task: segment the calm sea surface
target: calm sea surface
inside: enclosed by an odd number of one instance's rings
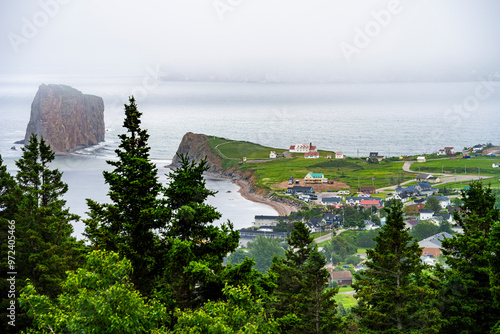
[[[150,133],[151,158],[157,163],[163,181],[168,170],[162,167],[171,161],[185,132],[201,133],[234,139],[250,141],[283,149],[294,143],[311,142],[320,149],[341,151],[350,156],[365,156],[372,151],[391,156],[434,152],[445,146],[453,146],[458,149],[480,143],[500,144],[500,82],[363,84],[286,84],[238,83],[159,82],[150,77],[65,77],[2,77],[0,81],[0,153],[11,171],[15,170],[14,161],[21,156],[20,150],[11,150],[14,141],[24,138],[32,101],[40,84],[56,83],[69,85],[85,93],[101,96],[105,104],[106,142],[93,148],[82,150],[75,156],[57,157],[54,166],[64,172],[64,178],[71,188],[66,197],[71,211],[84,216],[87,209],[84,198],[105,201],[107,189],[102,177],[102,171],[110,168],[104,161],[114,157],[114,150],[118,144],[117,135],[122,132],[123,105],[131,94],[135,95],[142,116],[143,126]],[[223,221],[230,219],[237,228],[249,226],[256,214],[276,214],[271,208],[244,200],[237,192],[237,187],[227,180],[207,179],[208,187],[220,193],[209,201],[223,213]],[[83,230],[83,223],[75,223],[75,234],[80,235]]]

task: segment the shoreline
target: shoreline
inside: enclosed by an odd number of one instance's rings
[[[288,216],[293,212],[297,212],[295,208],[286,204],[273,201],[263,196],[250,192],[250,186],[249,182],[239,179],[233,179],[234,183],[239,186],[238,192],[241,196],[247,200],[257,203],[265,204],[273,208],[277,212],[279,216]]]

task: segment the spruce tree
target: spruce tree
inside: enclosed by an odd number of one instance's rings
[[[66,271],[75,269],[82,263],[85,250],[84,244],[71,236],[73,230],[72,221],[76,221],[80,217],[70,213],[63,198],[69,187],[62,180],[62,173],[56,169],[51,169],[50,164],[55,158],[54,153],[42,138],[32,135],[23,149],[23,155],[16,163],[18,171],[14,179],[8,175],[4,166],[0,167],[0,219],[2,226],[2,267],[6,266],[8,251],[15,251],[15,260],[12,268],[3,272],[16,272],[16,297],[28,277],[39,292],[53,299],[61,290],[60,283],[66,278]],[[17,310],[15,332],[21,330],[31,322],[16,304]],[[15,242],[15,248],[7,248],[6,225],[8,221],[13,222]]]
[[[22,194],[16,215],[17,262],[22,276],[30,279],[39,292],[53,298],[61,291],[60,283],[66,276],[65,271],[73,269],[83,261],[84,251],[83,242],[72,237],[73,227],[71,222],[78,220],[79,216],[70,213],[69,209],[65,207],[66,201],[62,198],[69,188],[62,180],[62,174],[58,169],[50,170],[50,164],[55,158],[55,154],[41,137],[39,142],[36,136],[32,135],[28,143],[23,149],[23,156],[15,163],[19,170],[16,176],[17,183]]]
[[[14,177],[7,172],[7,166],[3,164],[3,160],[0,154],[0,246],[0,271],[5,274],[16,270],[9,270],[9,260],[13,261],[15,267],[16,253],[15,241],[16,235],[15,224],[13,224],[17,210],[17,204],[20,197],[20,193],[15,181]],[[10,287],[10,282],[3,278],[0,282],[0,291],[1,295],[0,310],[1,323],[0,331],[3,333],[12,333],[17,332],[19,328],[23,328],[22,322],[25,322],[24,316],[17,312],[17,323],[20,327],[14,327],[7,324],[12,320],[7,317],[10,312],[7,308],[9,307],[11,298],[8,298]]]
[[[366,331],[372,333],[408,333],[412,332],[427,333],[436,333],[439,329],[439,313],[432,303],[434,296],[433,292],[424,285],[422,271],[425,267],[422,263],[420,258],[422,250],[410,235],[403,222],[401,205],[396,205],[390,208],[386,223],[375,238],[376,244],[375,248],[366,250],[368,259],[365,263],[368,269],[355,274],[356,281],[353,285],[356,291],[356,296],[359,304],[351,310],[359,317],[360,326]]]
[[[87,198],[87,203],[90,209],[89,218],[85,222],[87,226],[85,234],[90,240],[94,247],[117,252],[131,261],[134,270],[131,276],[133,282],[142,293],[149,294],[154,284],[154,280],[162,271],[163,266],[159,260],[162,256],[164,247],[161,243],[158,233],[164,230],[169,217],[169,212],[160,196],[164,189],[162,185],[158,180],[157,168],[149,159],[148,135],[146,130],[141,129],[141,115],[132,96],[129,105],[125,105],[125,118],[123,126],[127,132],[118,136],[121,141],[119,148],[115,150],[119,160],[106,162],[115,168],[112,172],[104,171],[103,176],[109,187],[108,195],[112,203],[99,203]]]
[[[319,252],[305,224],[301,222],[295,222],[291,233],[287,239],[289,246],[284,258],[274,260],[270,271],[270,277],[274,277],[276,287],[272,294],[275,302],[270,302],[268,307],[275,318],[280,319],[281,331],[289,333],[330,333],[339,328],[340,320],[336,316],[336,303],[333,298],[339,289],[327,289],[328,272],[325,268],[326,260]],[[296,318],[291,323],[286,320],[292,316]]]
[[[172,217],[165,235],[166,253],[164,262],[166,267],[163,277],[163,283],[168,295],[174,302],[171,306],[171,312],[175,307],[186,308],[196,307],[208,300],[216,301],[223,297],[222,290],[225,284],[225,277],[232,276],[223,265],[223,259],[237,248],[239,240],[239,232],[234,230],[231,222],[223,223],[218,227],[214,225],[214,221],[220,218],[221,214],[212,206],[205,203],[206,199],[216,193],[207,189],[203,174],[208,168],[206,161],[197,162],[189,160],[187,156],[179,155],[180,166],[169,173],[170,182],[165,192],[168,207],[172,213]],[[242,264],[236,266],[229,271],[245,268],[244,272],[252,271],[245,260]]]
[[[446,333],[466,332],[471,333],[487,333],[500,318],[500,305],[494,300],[495,290],[491,288],[497,284],[498,270],[496,266],[498,262],[497,244],[499,236],[497,229],[493,234],[493,228],[500,218],[500,211],[495,208],[495,198],[490,188],[484,187],[481,182],[473,182],[467,191],[462,192],[463,204],[460,211],[454,213],[456,224],[463,229],[463,233],[458,233],[452,238],[444,240],[442,244],[443,252],[446,257],[446,263],[451,269],[444,272],[444,282],[441,298],[443,302],[443,316],[446,320],[446,325],[442,330]]]

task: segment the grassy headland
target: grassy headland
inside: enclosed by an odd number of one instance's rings
[[[366,158],[326,159],[327,154],[335,155],[335,152],[320,151],[320,159],[304,159],[303,154],[295,153],[292,158],[279,157],[275,159],[269,159],[269,151],[275,151],[279,155],[288,150],[268,147],[248,142],[234,141],[217,137],[210,137],[210,146],[213,152],[223,158],[223,168],[228,169],[232,167],[244,171],[253,171],[257,179],[255,186],[268,190],[279,190],[278,184],[291,178],[303,178],[309,172],[322,173],[330,180],[335,180],[345,183],[353,189],[357,189],[359,180],[359,186],[369,186],[382,187],[395,185],[401,182],[411,180],[415,175],[402,171],[403,161],[384,160],[380,163],[367,163]],[[247,158],[247,162],[243,163],[243,157]]]

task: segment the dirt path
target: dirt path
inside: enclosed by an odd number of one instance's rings
[[[287,216],[293,212],[297,212],[295,208],[282,203],[272,201],[266,197],[253,193],[251,193],[249,188],[249,183],[245,181],[241,180],[236,180],[235,183],[241,188],[237,191],[246,199],[258,203],[265,204],[272,207],[280,216]]]

